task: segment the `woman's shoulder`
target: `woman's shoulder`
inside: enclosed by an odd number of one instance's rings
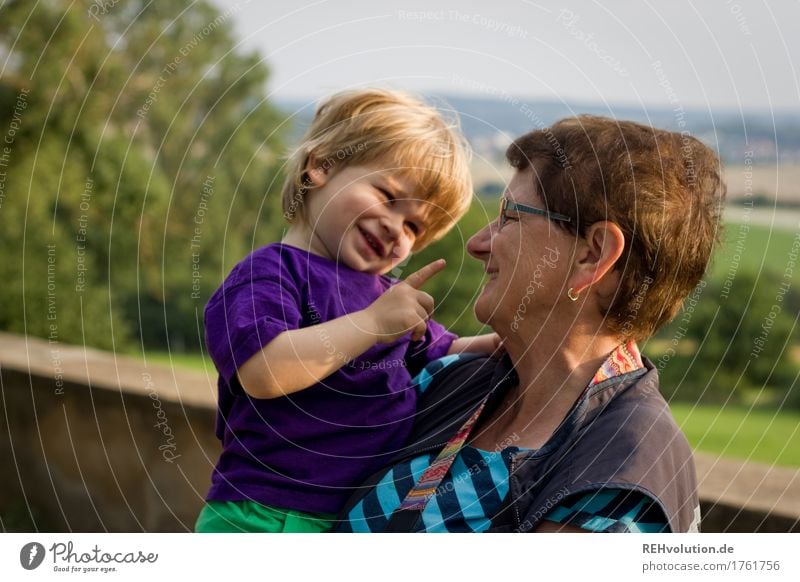
[[[618,533],[668,533],[670,529],[668,519],[659,500],[645,491],[610,487],[604,487],[573,495],[563,500],[546,515],[546,520],[563,525],[569,525],[593,532]]]
[[[620,509],[627,507],[647,510],[648,516],[640,527],[631,522],[632,531],[658,531],[661,519],[653,519],[660,509],[673,531],[687,531],[696,502],[696,481],[691,448],[670,413],[667,403],[657,391],[650,391],[654,384],[657,389],[657,372],[649,369],[646,373],[614,387],[609,386],[595,394],[596,400],[588,405],[588,414],[576,414],[575,423],[565,423],[563,438],[555,438],[548,448],[519,462],[516,477],[527,483],[543,483],[542,488],[532,488],[530,494],[525,496],[522,512],[534,526],[554,504],[552,499],[562,500],[568,497],[575,501],[562,507],[550,520],[573,525],[572,510],[583,514],[587,519],[596,517],[584,509],[588,506],[596,507],[601,500],[615,514],[628,515]],[[610,515],[600,515],[604,531],[623,531],[609,521]],[[618,499],[620,492],[633,491],[638,494],[630,493]]]
[[[671,413],[669,405],[659,390],[659,374],[649,361],[645,360],[645,372],[635,376],[629,381],[623,384],[619,393],[604,406],[600,406],[598,411],[607,417],[616,419],[608,423],[616,426],[615,430],[636,440],[649,437],[662,439],[666,436],[678,438],[683,436]],[[625,422],[621,422],[624,416]]]
[[[626,377],[621,377],[614,383],[589,395],[584,408],[576,420],[573,437],[576,441],[574,453],[584,452],[590,458],[617,458],[628,459],[643,458],[648,463],[657,464],[673,462],[682,462],[691,457],[691,450],[684,435],[674,419],[668,404],[659,389],[658,371],[645,359],[645,369]]]

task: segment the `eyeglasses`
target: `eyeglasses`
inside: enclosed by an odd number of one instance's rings
[[[515,211],[530,214],[543,216],[551,220],[561,222],[571,223],[571,217],[561,214],[529,206],[516,203],[508,200],[506,197],[501,198],[499,221],[501,227],[508,221],[507,211]]]

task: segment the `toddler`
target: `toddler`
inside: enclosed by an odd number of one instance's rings
[[[386,277],[414,252],[443,236],[468,209],[472,190],[464,139],[434,108],[401,92],[371,89],[339,93],[321,105],[299,149],[289,160],[282,204],[289,227],[282,241],[256,250],[236,266],[206,305],[205,322],[207,348],[218,370],[219,407],[216,432],[224,447],[212,476],[212,485],[196,526],[197,531],[325,531],[353,489],[367,475],[387,464],[405,443],[414,420],[416,396],[411,380],[427,363],[451,353],[473,351],[492,353],[498,344],[495,334],[459,339],[430,318],[435,302],[419,287],[444,267],[443,259],[430,264],[402,281]]]

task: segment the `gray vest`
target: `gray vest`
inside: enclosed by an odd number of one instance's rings
[[[533,452],[522,453],[513,459],[508,506],[495,518],[491,531],[534,531],[550,510],[571,495],[607,487],[640,491],[657,501],[667,517],[672,532],[699,532],[700,514],[694,463],[690,447],[674,421],[666,402],[658,390],[658,375],[651,362],[645,359],[646,370],[607,380],[590,388],[545,446]]]
[[[535,451],[519,453],[512,462],[509,494],[504,505],[492,520],[491,532],[532,532],[545,519],[548,512],[569,496],[607,486],[644,492],[658,503],[667,518],[672,532],[699,532],[699,506],[693,457],[685,438],[673,420],[666,402],[658,390],[658,375],[651,362],[644,358],[646,369],[607,380],[588,389],[545,446]],[[491,393],[484,415],[501,403],[504,392],[519,381],[508,356],[498,360],[467,355],[462,360],[435,373],[433,381],[420,399],[414,427],[408,444],[389,465],[409,460],[422,453],[438,451],[463,424],[487,394]],[[367,478],[351,497],[340,514],[339,520],[346,521],[350,509],[386,474],[384,468]]]

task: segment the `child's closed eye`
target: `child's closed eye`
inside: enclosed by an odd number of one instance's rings
[[[391,205],[395,203],[396,202],[396,198],[395,197],[390,191],[385,188],[379,186],[375,188],[386,198],[386,199],[389,203]]]
[[[386,200],[390,206],[395,206],[397,199],[395,195],[387,188],[380,185],[376,185],[375,188]],[[418,237],[423,229],[421,225],[413,221],[404,221],[404,227],[414,238]]]

